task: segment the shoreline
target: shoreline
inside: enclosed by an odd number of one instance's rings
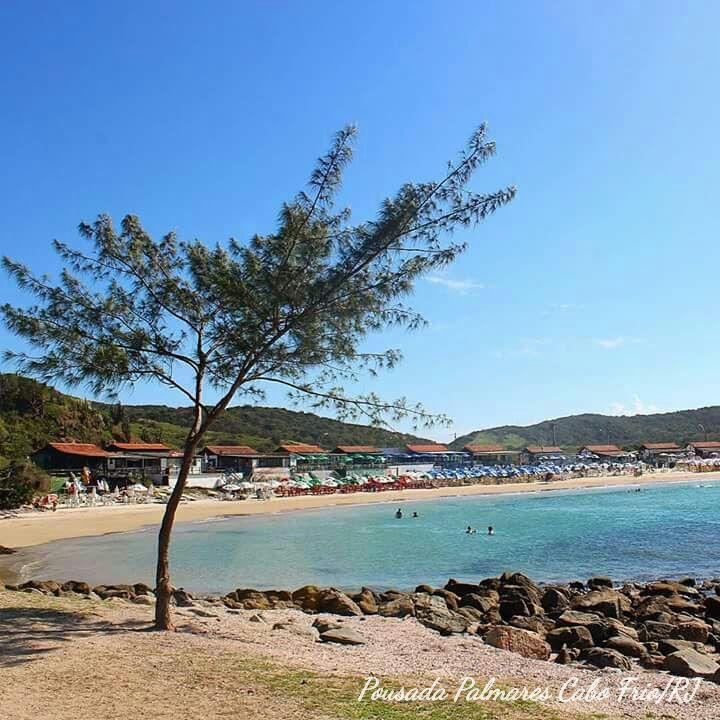
[[[418,490],[401,490],[378,493],[361,493],[280,498],[227,502],[210,499],[183,503],[178,509],[176,523],[205,521],[215,518],[272,514],[337,507],[346,507],[380,503],[391,503],[489,495],[520,494],[662,484],[683,482],[720,480],[720,473],[667,472],[641,476],[604,476],[545,482],[508,483],[495,485],[471,485]],[[165,510],[164,504],[67,509],[51,512],[31,514],[0,520],[0,544],[15,549],[28,548],[60,540],[128,532],[159,523]]]

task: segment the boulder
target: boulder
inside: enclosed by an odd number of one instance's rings
[[[591,590],[595,590],[603,588],[608,588],[612,589],[613,585],[611,578],[604,576],[596,576],[591,578],[587,581],[587,585]]]
[[[360,593],[359,593],[353,598],[360,610],[366,615],[372,615],[377,614],[378,610],[377,600],[374,593],[369,588],[363,588]]]
[[[267,624],[265,617],[259,613],[255,613],[248,618],[249,622],[260,624]]]
[[[194,600],[191,594],[184,590],[185,589],[179,588],[181,589],[174,590],[172,596],[175,603],[178,607],[193,607],[195,604]]]
[[[358,633],[352,629],[343,627],[343,628],[330,629],[320,635],[320,641],[347,645],[362,645],[366,643],[366,640]]]
[[[582,649],[594,646],[594,642],[591,633],[586,627],[580,626],[570,626],[557,628],[548,632],[545,638],[555,652],[559,651],[563,646]]]
[[[687,640],[702,643],[707,642],[710,631],[710,627],[705,623],[698,621],[692,622],[684,622],[679,624],[676,628],[673,634],[676,637]]]
[[[56,594],[61,588],[61,584],[52,580],[38,581],[30,580],[23,583],[19,586],[21,590],[36,590],[45,594]]]
[[[362,612],[356,603],[343,593],[332,588],[321,590],[317,600],[317,611],[346,616],[355,615],[362,615]]]
[[[634,628],[626,625],[617,619],[611,618],[606,618],[605,622],[608,628],[610,638],[611,636],[618,636],[627,637],[635,641],[639,641],[639,636],[637,630]]]
[[[611,634],[610,626],[601,615],[593,613],[587,613],[574,610],[565,610],[557,619],[557,627],[566,627],[581,626],[586,627],[591,634],[595,643],[598,644],[607,639]]]
[[[720,668],[720,665],[712,658],[707,655],[692,649],[686,648],[667,655],[664,661],[664,669],[675,675],[686,677],[701,677],[710,678],[716,674]]]
[[[564,647],[558,652],[558,653],[554,661],[559,664],[569,664],[577,660],[579,656],[580,650]]]
[[[231,603],[226,602],[225,604],[231,607],[253,610],[265,610],[270,608],[270,603],[264,593],[257,590],[248,588],[244,589],[239,588],[226,596],[226,599],[232,601]]]
[[[319,587],[315,585],[307,585],[295,590],[292,594],[292,598],[293,602],[306,612],[311,613],[317,612],[319,595],[321,591]]]
[[[436,591],[433,587],[426,584],[421,584],[416,587],[414,593],[425,593],[431,595]]]
[[[92,592],[92,587],[88,583],[80,581],[71,580],[63,583],[62,588],[65,591],[70,592],[74,592],[79,594],[88,595]]]
[[[666,656],[679,651],[687,649],[691,649],[698,652],[707,653],[707,648],[701,643],[676,638],[662,639],[657,643],[659,652]]]
[[[498,606],[498,597],[496,592],[493,596],[480,595],[476,593],[469,593],[462,597],[460,601],[460,606],[463,607],[469,606],[477,609],[483,614]]]
[[[541,598],[541,605],[546,612],[550,612],[561,611],[568,607],[569,601],[566,593],[557,588],[551,587],[546,589]]]
[[[613,668],[623,670],[630,670],[632,667],[631,662],[623,655],[615,650],[603,648],[594,647],[582,651],[579,658],[586,663],[598,668]]]
[[[548,660],[550,653],[550,645],[541,637],[535,633],[509,626],[494,626],[484,635],[484,641],[491,646],[516,653],[526,658]]]
[[[428,594],[437,596],[443,598],[448,608],[452,610],[457,610],[461,599],[458,595],[448,590],[442,589],[438,589]]]
[[[521,616],[530,617],[544,614],[542,607],[531,599],[517,592],[501,595],[499,607],[500,614],[503,619],[508,620],[514,616]]]
[[[133,597],[132,602],[138,605],[151,606],[155,605],[155,598],[148,595],[137,595]]]
[[[675,594],[685,595],[689,597],[698,597],[699,593],[697,589],[678,582],[665,580],[652,582],[645,585],[641,591],[641,595],[662,595],[669,596]]]
[[[486,615],[479,610],[473,607],[469,606],[462,606],[458,608],[457,613],[462,616],[466,618],[469,622],[475,622],[479,623],[484,621],[485,616]]]
[[[720,598],[713,596],[709,596],[705,598],[705,612],[707,617],[713,619],[720,620]]]
[[[653,641],[657,642],[658,641],[672,636],[675,630],[675,626],[669,623],[660,622],[648,620],[643,623],[639,629],[639,639],[644,642]]]
[[[312,642],[317,642],[320,636],[316,628],[296,620],[289,620],[287,621],[277,622],[272,627],[272,631],[279,631],[288,632],[292,634],[309,640]]]
[[[443,598],[424,594],[415,595],[414,610],[416,619],[427,627],[446,635],[465,632],[468,625],[466,617],[448,608]]]
[[[12,548],[0,545],[0,555],[8,555],[13,554],[17,552],[17,550]]]
[[[509,625],[534,632],[541,636],[545,636],[547,630],[542,620],[536,617],[513,616],[508,622]]]
[[[290,608],[294,606],[294,603],[292,593],[286,590],[268,590],[263,592],[271,607],[276,608]]]
[[[342,624],[336,619],[324,617],[318,617],[313,621],[312,626],[321,634],[330,630],[338,629],[342,627]]]
[[[411,598],[407,596],[403,596],[396,599],[385,602],[378,606],[378,614],[385,617],[393,617],[400,618],[415,614],[415,606]]]
[[[625,656],[640,658],[647,654],[645,646],[639,642],[628,637],[618,635],[610,637],[605,643],[604,647],[618,652]]]
[[[463,583],[451,578],[446,584],[444,589],[448,590],[460,597],[470,593],[474,593],[478,592],[479,586],[475,584]]]
[[[599,590],[593,590],[588,593],[573,600],[571,604],[572,608],[583,611],[597,613],[612,618],[621,619],[623,615],[630,612],[631,606],[629,599],[620,593],[611,589],[606,588]]]
[[[132,586],[134,594],[143,596],[154,595],[154,591],[151,587],[144,583],[137,583]]]

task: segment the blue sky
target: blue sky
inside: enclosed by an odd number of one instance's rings
[[[434,432],[438,439],[497,424],[522,423],[584,411],[631,413],[720,404],[720,374],[715,370],[720,341],[715,322],[720,264],[717,129],[720,125],[718,7],[711,3],[629,2],[197,3],[177,2],[110,3],[8,2],[0,5],[0,250],[50,273],[59,268],[48,246],[52,238],[76,241],[76,224],[102,212],[139,214],[150,231],[214,241],[272,230],[280,203],[300,189],[334,131],[350,121],[359,125],[361,138],[343,190],[358,219],[367,216],[404,181],[434,179],[480,121],[487,120],[499,146],[496,158],[476,175],[476,190],[517,184],[518,199],[465,237],[472,247],[454,267],[419,283],[413,303],[431,322],[425,331],[374,338],[370,344],[402,347],[406,358],[399,368],[364,386],[391,397],[406,395],[455,418],[454,429]],[[125,401],[182,403],[165,388],[138,387]],[[15,289],[3,283],[2,301],[23,301]],[[0,346],[18,347],[15,340],[0,330]],[[269,395],[269,404],[283,404],[280,393]]]

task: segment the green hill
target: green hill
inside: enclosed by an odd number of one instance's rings
[[[519,449],[526,445],[551,445],[554,437],[557,444],[569,450],[587,444],[603,444],[610,443],[626,447],[637,445],[643,442],[675,441],[682,445],[692,440],[704,440],[704,432],[698,425],[703,425],[707,430],[709,440],[720,440],[720,405],[696,409],[645,415],[623,416],[613,416],[597,414],[583,414],[554,419],[527,426],[516,426],[510,425],[478,430],[458,438],[451,443],[452,448],[458,449],[469,443],[498,443],[508,448]]]
[[[181,447],[191,422],[191,408],[176,408],[159,405],[134,405],[122,406],[86,401],[63,394],[48,386],[15,374],[0,374],[0,468],[12,460],[24,458],[50,441],[63,440],[98,443],[112,439],[162,441],[173,447]],[[308,413],[275,408],[240,406],[230,408],[217,420],[215,428],[206,435],[205,444],[247,444],[261,451],[270,451],[283,441],[308,442],[331,448],[339,444],[369,444],[382,447],[395,446],[422,439],[413,436],[361,425],[350,424]]]

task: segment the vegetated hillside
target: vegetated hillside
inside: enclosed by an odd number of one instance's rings
[[[95,442],[112,438],[112,421],[110,415],[87,402],[64,395],[48,386],[14,374],[0,374],[0,468],[12,460],[24,458],[50,440],[59,439],[72,439],[81,442]]]
[[[274,450],[282,441],[310,442],[329,449],[342,444],[364,444],[382,447],[393,447],[423,440],[415,436],[357,424],[346,423],[307,412],[300,412],[279,408],[248,406],[229,407],[214,425],[208,444],[246,444],[262,451]],[[175,408],[161,405],[129,405],[124,407],[124,411],[136,432],[146,440],[165,439],[178,432],[183,434],[192,423],[192,409],[188,407]]]
[[[645,415],[623,416],[613,416],[597,414],[584,414],[548,420],[529,426],[503,426],[479,430],[457,438],[451,445],[456,449],[470,443],[499,443],[508,448],[519,449],[526,445],[548,445],[553,443],[553,424],[557,444],[568,449],[576,448],[586,444],[603,444],[610,443],[627,447],[646,442],[674,441],[682,445],[692,440],[704,440],[704,432],[698,425],[703,425],[712,441],[720,439],[720,405],[696,409]]]
[[[191,422],[191,409],[162,406],[123,406],[92,402],[65,395],[46,385],[15,374],[0,374],[0,468],[10,461],[24,458],[50,441],[61,440],[98,443],[112,439],[162,441],[173,447],[181,447]],[[282,441],[312,442],[331,449],[339,444],[371,444],[384,447],[420,440],[416,437],[365,426],[350,424],[308,413],[275,408],[245,406],[230,408],[218,419],[214,429],[207,433],[204,444],[247,444],[261,451],[271,451]]]

